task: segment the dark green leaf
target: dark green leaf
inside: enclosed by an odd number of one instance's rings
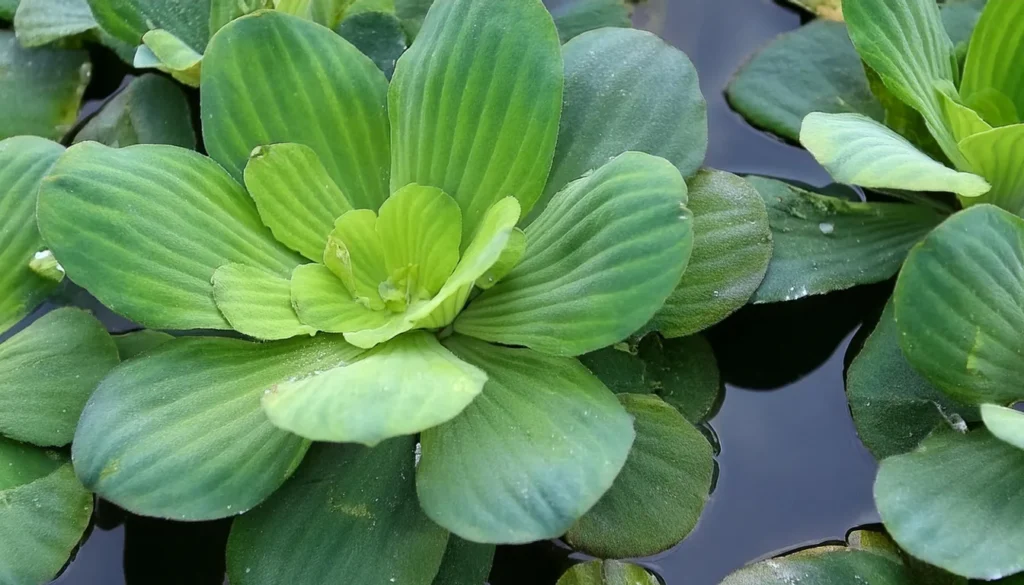
[[[188,103],[184,94],[177,85],[165,77],[153,74],[146,74],[132,80],[128,86],[107,103],[75,136],[74,143],[91,140],[113,147],[122,147],[138,144],[167,144],[195,150],[196,139]]]
[[[912,572],[888,549],[879,550],[872,547],[861,548],[827,545],[808,549],[750,565],[728,576],[721,585],[806,585],[919,585]]]
[[[23,47],[35,47],[80,34],[95,28],[97,24],[92,14],[87,0],[21,0],[15,15],[13,24],[19,41]]]
[[[205,50],[210,33],[209,29],[211,9],[211,0],[88,0],[94,16],[104,30],[108,33],[126,42],[136,46],[141,44],[143,35],[150,30],[159,29],[166,30],[183,41],[200,55]]]
[[[408,49],[406,34],[401,22],[395,15],[379,12],[365,12],[349,17],[342,21],[337,30],[338,33],[371,59],[384,73],[390,80],[393,75],[398,58]]]
[[[149,330],[140,330],[119,335],[112,336],[118,351],[119,355],[121,361],[127,361],[147,352],[175,338],[169,334],[157,331]]]
[[[564,0],[555,4],[550,11],[558,30],[560,39],[564,43],[586,32],[597,29],[609,27],[618,27],[627,28],[631,26],[630,10],[625,0]]]
[[[495,551],[495,545],[480,544],[464,540],[454,535],[450,535],[441,565],[432,585],[482,585],[486,583],[491,569]]]

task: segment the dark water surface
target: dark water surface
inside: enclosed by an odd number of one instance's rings
[[[878,309],[887,292],[882,285],[820,299],[811,299],[780,306],[747,308],[709,333],[728,383],[721,409],[711,423],[721,443],[718,484],[695,532],[675,549],[643,562],[659,573],[667,585],[717,585],[724,576],[744,564],[775,551],[822,540],[839,539],[853,526],[878,521],[870,493],[876,464],[857,439],[843,392],[844,354],[859,323]],[[829,178],[804,151],[778,142],[754,130],[729,109],[721,93],[735,70],[756,50],[778,34],[800,26],[800,16],[767,0],[655,0],[638,14],[638,23],[654,30],[688,54],[697,67],[709,106],[710,136],[707,165],[735,172],[767,174],[823,185]],[[68,570],[54,582],[63,585],[200,585],[221,583],[227,523],[182,524],[128,517],[114,507],[101,506],[94,531]],[[550,542],[498,550],[492,585],[552,585],[569,561],[566,550]]]

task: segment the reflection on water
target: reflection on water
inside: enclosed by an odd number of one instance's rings
[[[717,487],[696,531],[676,548],[645,563],[660,573],[667,585],[716,585],[725,575],[753,559],[803,543],[842,538],[849,528],[877,520],[870,492],[876,465],[855,435],[843,392],[844,352],[859,321],[877,308],[886,293],[884,285],[826,300],[812,299],[783,308],[749,308],[709,334],[721,361],[727,389],[722,407],[712,423],[721,441],[720,470]],[[722,93],[732,74],[754,51],[780,33],[800,25],[800,17],[767,0],[652,0],[652,5],[639,9],[636,20],[686,52],[696,65],[709,106],[710,138],[708,165],[735,172],[773,175],[821,185],[829,179],[808,154],[755,131],[728,108]],[[180,525],[129,517],[125,526],[96,530],[67,571],[56,582],[63,585],[219,584],[226,524]],[[570,561],[568,551],[553,542],[501,550],[497,554],[493,585],[552,584]]]

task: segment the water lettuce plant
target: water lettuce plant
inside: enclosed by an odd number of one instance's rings
[[[207,335],[179,337],[119,366],[102,381],[85,408],[72,449],[75,470],[88,488],[132,512],[187,521],[239,516],[233,524],[228,563],[232,583],[276,583],[300,573],[310,580],[380,578],[427,583],[450,571],[489,566],[494,543],[518,543],[565,535],[574,546],[607,557],[641,556],[667,549],[692,529],[711,488],[712,446],[695,426],[712,412],[719,381],[691,405],[674,384],[654,384],[671,352],[693,347],[705,364],[714,362],[705,341],[690,336],[744,305],[763,278],[772,249],[763,203],[749,184],[731,174],[700,169],[706,147],[705,105],[688,59],[647,32],[610,28],[580,34],[563,46],[554,20],[539,1],[438,0],[388,80],[384,68],[329,28],[281,10],[258,10],[220,27],[205,44],[199,76],[204,143],[208,155],[169,145],[106,146],[87,141],[70,146],[44,178],[38,208],[40,232],[70,278],[114,311],[152,329],[224,331],[258,341]],[[640,379],[618,380],[618,397],[577,358],[597,350],[640,366]],[[652,534],[649,522],[670,519],[672,526]],[[674,497],[650,505],[662,488]]]

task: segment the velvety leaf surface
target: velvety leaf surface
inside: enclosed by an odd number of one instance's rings
[[[100,322],[87,312],[71,308],[62,308],[49,313],[0,345],[0,433],[14,439],[42,446],[60,446],[70,443],[84,405],[98,383],[119,361],[117,348]]]
[[[763,280],[772,256],[772,237],[764,201],[753,187],[743,179],[727,172],[705,168],[688,181],[689,199],[687,205],[693,213],[694,244],[689,263],[678,285],[654,317],[651,325],[667,337],[681,337],[698,332],[722,320],[748,302]]]
[[[495,545],[480,544],[464,540],[454,535],[450,535],[441,565],[432,585],[481,585],[486,583],[491,569],[495,552]]]
[[[262,399],[264,411],[276,426],[312,440],[366,444],[372,446],[387,438],[417,433],[448,421],[459,414],[481,392],[488,377],[483,371],[459,359],[441,345],[431,332],[413,331],[395,338],[366,353],[355,363],[316,373],[310,376],[280,383]]]
[[[800,141],[829,172],[836,181],[846,184],[874,188],[920,191],[953,192],[965,197],[976,197],[988,192],[991,187],[981,176],[955,171],[932,159],[900,135],[874,120],[857,114],[832,115],[813,113],[805,119],[800,135]]]
[[[655,394],[674,407],[693,424],[699,424],[709,417],[718,401],[721,388],[721,378],[712,348],[702,336],[697,335],[674,339],[664,339],[657,335],[647,335],[634,347],[621,344],[581,356],[580,361],[615,393]]]
[[[897,559],[877,552],[837,546],[821,546],[750,565],[728,576],[720,585],[790,585],[797,582],[803,585],[848,585],[854,583],[865,585],[917,585],[914,574]]]
[[[988,580],[1019,572],[1024,568],[1024,552],[1018,544],[1024,540],[1024,527],[1016,520],[1024,511],[1024,492],[1018,479],[1024,472],[1024,451],[997,439],[983,429],[965,435],[951,432],[939,433],[924,441],[916,452],[889,458],[882,462],[874,488],[876,505],[886,527],[897,543],[910,554],[924,561],[963,576]]]
[[[696,172],[703,162],[707,147],[706,103],[700,92],[695,68],[685,54],[648,32],[629,29],[605,29],[586,33],[574,39],[563,47],[565,66],[565,92],[562,118],[553,165],[542,202],[531,215],[531,219],[540,214],[542,205],[568,185],[626,151],[644,152],[667,159],[686,177]]]
[[[317,330],[301,322],[292,305],[291,280],[276,274],[242,264],[233,263],[222,266],[215,271],[212,278],[214,296],[217,307],[234,330],[259,340],[280,340],[302,335],[313,335]]]
[[[1024,29],[1021,25],[1024,20],[1024,4],[1011,0],[989,0],[972,36],[960,88],[961,97],[969,101],[973,95],[990,90],[999,91],[1013,102],[1019,118],[1024,114],[1024,75],[1018,65],[1024,57]]]
[[[563,574],[556,585],[659,585],[658,579],[640,566],[613,560],[605,561],[592,561],[575,565]]]
[[[165,77],[153,74],[146,74],[132,80],[127,87],[110,100],[75,136],[74,142],[95,141],[113,147],[122,147],[138,144],[167,144],[195,150],[196,139],[188,103],[181,88]]]
[[[642,153],[625,153],[557,194],[538,219],[526,228],[527,248],[523,259],[505,279],[473,300],[455,322],[456,331],[485,340],[510,345],[523,345],[551,355],[578,355],[618,342],[645,325],[679,282],[692,248],[692,220],[686,206],[686,186],[675,167],[665,160]]]
[[[209,27],[211,0],[88,0],[94,16],[106,32],[132,45],[141,45],[143,35],[150,30],[163,29],[178,37],[198,53],[204,53],[210,33]]]
[[[25,49],[20,46],[13,32],[0,30],[0,103],[5,104],[5,113],[0,119],[0,139],[21,135],[33,135],[58,140],[74,125],[82,96],[91,74],[91,67],[86,51],[45,48]]]
[[[151,330],[144,329],[123,334],[111,336],[116,346],[121,361],[126,361],[139,356],[175,338],[167,333]]]
[[[782,35],[755,55],[741,68],[727,88],[726,95],[731,106],[739,112],[752,124],[794,142],[798,140],[802,122],[805,116],[813,112],[838,113],[858,113],[880,121],[883,117],[882,107],[870,90],[860,58],[849,39],[846,26],[842,23],[818,20]]]
[[[1020,358],[1024,349],[1024,220],[991,206],[982,205],[960,212],[944,222],[911,251],[898,280],[895,293],[895,316],[900,332],[900,343],[910,363],[930,381],[951,396],[970,403],[992,402],[1007,403],[1024,397],[1020,382],[1024,373],[1024,363]]]
[[[1000,127],[965,138],[960,144],[963,153],[976,172],[985,177],[992,185],[991,191],[977,198],[962,202],[966,205],[981,203],[992,203],[1019,216],[1024,215],[1024,169],[1021,164],[1024,157],[1024,123],[1010,126]]]
[[[376,209],[387,196],[390,155],[388,121],[386,107],[387,79],[368,57],[338,35],[311,22],[272,10],[233,21],[214,36],[204,57],[201,90],[204,138],[210,155],[239,180],[254,148],[275,143],[300,143],[314,150],[332,179],[354,207]]]
[[[12,584],[35,583],[47,583],[60,571],[83,536],[92,514],[93,498],[77,481],[71,466],[62,456],[0,438],[0,508],[0,539],[4,544],[4,553],[0,558],[0,582]]]
[[[373,11],[357,14],[343,20],[337,29],[338,33],[371,59],[384,74],[390,79],[394,72],[397,61],[408,47],[406,32],[397,16],[387,13]]]
[[[685,538],[695,526],[708,499],[714,471],[712,448],[705,436],[671,406],[655,396],[634,394],[619,394],[619,400],[634,419],[636,438],[625,465],[608,492],[563,537],[575,549],[600,558],[633,558],[653,555],[667,550]]]
[[[773,255],[766,276],[754,296],[754,302],[763,303],[793,300],[810,295],[822,294],[888,279],[898,271],[909,249],[943,219],[940,214],[924,206],[898,203],[856,202],[813,193],[777,180],[760,177],[749,177],[748,181],[759,191],[766,204],[773,237]]]
[[[373,311],[354,301],[348,290],[337,276],[322,264],[308,264],[297,267],[293,273],[291,281],[292,304],[301,321],[319,331],[340,333],[348,331],[380,327],[388,323],[392,315],[386,311]]]
[[[36,274],[29,266],[36,253],[45,247],[37,228],[35,219],[38,190],[42,179],[64,150],[59,144],[34,136],[21,136],[0,141],[0,333],[13,326],[43,301],[56,288],[57,282]]]
[[[846,393],[859,438],[878,460],[912,450],[937,427],[964,430],[966,421],[976,421],[978,417],[977,409],[954,401],[930,383],[910,365],[899,346],[899,333],[894,317],[893,302],[890,300],[874,330],[865,342],[863,348],[850,365],[846,377]]]
[[[299,464],[309,445],[308,441],[278,429],[265,416],[259,403],[265,391],[285,379],[333,367],[353,360],[358,352],[336,337],[320,336],[315,338],[260,344],[221,338],[180,338],[163,344],[143,356],[120,365],[101,383],[86,406],[73,443],[73,457],[78,475],[89,488],[122,507],[135,513],[184,520],[201,520],[232,516],[252,508],[277,489]]]
[[[607,27],[629,28],[631,26],[630,9],[627,5],[625,0],[566,0],[552,7],[550,11],[555,23],[560,39],[564,43],[586,32]]]
[[[93,17],[87,0],[21,0],[14,16],[13,24],[19,41],[23,47],[34,47],[83,33],[96,27],[97,23]]]
[[[430,521],[418,508],[414,486],[414,438],[403,437],[388,441],[372,449],[360,446],[318,444],[311,449],[306,460],[291,480],[260,507],[235,521],[228,544],[228,575],[232,582],[241,585],[276,585],[287,582],[308,583],[357,583],[369,585],[388,585],[395,583],[430,585],[445,552],[448,533]]]
[[[1013,409],[991,404],[985,404],[980,408],[983,421],[987,429],[997,438],[1013,446],[1024,449],[1024,413]]]
[[[422,458],[417,471],[417,490],[422,508],[432,519],[463,538],[479,542],[522,543],[559,536],[599,500],[622,468],[634,438],[630,417],[607,388],[574,359],[549,357],[528,349],[503,348],[461,336],[453,336],[444,344],[459,357],[484,370],[489,378],[484,390],[458,418],[421,434]]]
[[[550,169],[561,110],[563,79],[560,45],[551,17],[539,0],[512,0],[487,4],[471,0],[435,0],[416,41],[398,63],[389,93],[389,108],[392,130],[392,191],[411,183],[441,188],[458,202],[463,212],[463,240],[467,244],[486,210],[503,196],[516,196],[526,214],[541,194]]]
[[[70,277],[115,311],[147,327],[173,329],[207,328],[226,329],[228,324],[215,305],[211,277],[220,266],[234,261],[288,277],[299,258],[279,244],[261,223],[255,206],[242,187],[213,161],[197,153],[171,146],[141,145],[115,150],[92,142],[73,145],[52,169],[40,193],[39,229]]]

